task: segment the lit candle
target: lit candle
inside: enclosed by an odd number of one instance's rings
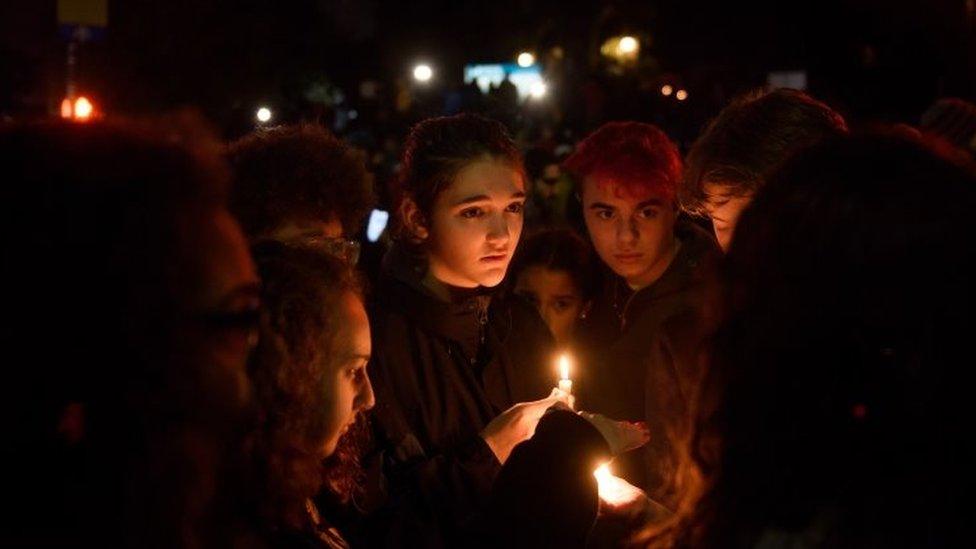
[[[559,371],[560,373],[560,378],[558,383],[558,387],[560,390],[570,394],[572,393],[572,387],[573,383],[569,376],[569,357],[565,354],[561,354],[558,360]]]
[[[604,502],[612,506],[620,506],[634,501],[640,498],[643,494],[640,490],[622,479],[613,475],[609,467],[609,463],[604,463],[597,468],[593,473],[598,483],[598,490],[599,498]]]

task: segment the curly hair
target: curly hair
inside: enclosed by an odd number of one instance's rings
[[[407,198],[414,201],[425,218],[430,219],[434,203],[438,195],[450,185],[457,174],[468,165],[476,161],[487,158],[501,160],[510,164],[525,178],[525,172],[520,152],[502,123],[476,115],[466,113],[453,116],[433,118],[422,121],[412,128],[405,142],[400,176],[397,182],[397,200],[398,206]],[[402,237],[403,220],[398,218],[399,223],[398,232]]]
[[[320,220],[339,219],[346,235],[353,235],[362,225],[367,213],[375,202],[372,175],[367,171],[365,155],[344,143],[319,125],[304,124],[258,130],[233,143],[228,150],[234,173],[234,181],[230,203],[232,212],[237,216],[248,236],[253,239],[266,235],[290,220]]]
[[[630,192],[651,192],[668,200],[673,200],[680,182],[682,163],[677,147],[665,133],[653,125],[635,122],[610,122],[597,129],[578,144],[575,151],[563,162],[563,166],[576,180],[578,195],[582,180],[589,177],[612,181],[621,185]]]
[[[704,214],[703,205],[706,200],[704,186],[709,183],[717,183],[727,187],[732,196],[755,192],[778,166],[792,153],[821,139],[846,132],[845,120],[828,106],[797,90],[779,89],[771,92],[753,91],[736,98],[712,120],[692,146],[686,158],[686,168],[679,194],[683,209],[695,214]]]
[[[365,431],[361,426],[353,429],[341,440],[336,452],[323,464],[320,448],[327,437],[327,419],[323,411],[326,399],[322,388],[342,321],[340,304],[344,294],[362,295],[359,279],[346,263],[320,251],[268,241],[254,247],[254,254],[263,282],[262,296],[267,311],[261,323],[260,338],[249,364],[249,372],[254,387],[258,424],[252,441],[258,497],[256,504],[263,519],[277,525],[300,527],[304,523],[305,501],[326,486],[343,498],[350,498],[359,480],[358,452],[354,435]]]

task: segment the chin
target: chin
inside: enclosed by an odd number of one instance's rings
[[[494,287],[500,284],[504,279],[506,270],[502,269],[499,274],[493,271],[482,275],[478,278],[478,282],[481,286],[488,287]]]

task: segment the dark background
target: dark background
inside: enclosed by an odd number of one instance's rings
[[[546,75],[553,74],[552,98],[572,117],[587,81],[606,90],[607,106],[601,117],[649,119],[691,135],[734,94],[764,83],[769,70],[806,70],[810,92],[832,104],[853,121],[894,121],[915,123],[925,107],[938,97],[957,96],[972,100],[976,92],[976,8],[974,0],[828,0],[817,2],[782,2],[674,0],[572,3],[549,0],[480,2],[289,0],[226,1],[222,0],[110,0],[108,26],[103,39],[79,45],[77,85],[108,115],[154,113],[186,105],[199,109],[229,137],[252,128],[257,104],[273,104],[277,121],[335,117],[335,110],[359,107],[364,117],[381,116],[399,93],[410,93],[423,106],[414,116],[438,113],[443,95],[460,82],[464,63],[510,61],[524,48],[539,53]],[[0,114],[6,117],[52,115],[64,94],[66,41],[58,35],[55,0],[7,0],[0,15]],[[606,37],[624,32],[642,38],[641,64],[617,75],[602,65],[598,47]],[[421,58],[433,65],[438,76],[427,90],[411,89],[410,67]],[[672,81],[690,91],[687,102],[661,101],[659,83]],[[364,79],[378,82],[379,97],[362,99],[358,88]],[[599,121],[576,121],[581,130]],[[562,50],[561,59],[549,54],[555,46]]]

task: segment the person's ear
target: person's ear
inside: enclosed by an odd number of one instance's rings
[[[419,241],[426,240],[429,236],[429,231],[425,217],[414,200],[410,198],[404,198],[400,207],[400,215],[406,229],[409,234],[414,240]]]

